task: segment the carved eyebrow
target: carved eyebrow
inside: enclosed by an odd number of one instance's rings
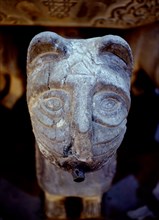
[[[96,93],[103,91],[108,92],[106,91],[111,92],[113,92],[119,95],[120,97],[120,95],[125,99],[127,103],[130,103],[130,96],[128,95],[129,93],[127,91],[123,90],[123,88],[116,85],[114,85],[110,83],[104,83],[98,82],[95,86],[95,92],[96,90],[95,94]]]

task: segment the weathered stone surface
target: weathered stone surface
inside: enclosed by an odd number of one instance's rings
[[[126,129],[126,120],[130,106],[130,80],[132,68],[132,59],[131,50],[126,41],[117,36],[109,35],[83,40],[66,39],[52,32],[44,32],[35,36],[31,42],[28,49],[27,66],[28,79],[27,82],[27,100],[33,128],[37,144],[36,156],[37,164],[37,174],[40,185],[47,194],[59,196],[101,197],[102,193],[109,188],[115,169],[115,154],[124,136]],[[91,216],[90,212],[89,214],[84,216]],[[98,215],[100,210],[98,208]],[[96,217],[95,214],[91,215]]]
[[[93,0],[89,1],[85,0],[42,0],[38,1],[34,0],[26,1],[28,0],[14,0],[10,1],[2,0],[0,2],[0,24],[5,25],[30,25],[59,26],[72,26],[79,27],[77,26],[92,27],[90,26],[100,27],[128,28],[144,25],[159,20],[159,2],[156,0],[143,0],[145,1],[137,0]]]

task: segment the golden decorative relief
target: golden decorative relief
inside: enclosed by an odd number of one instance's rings
[[[123,28],[127,28],[139,26],[154,22],[159,20],[159,0],[95,0],[91,1],[83,0],[38,0],[40,1],[32,0],[28,1],[18,0],[9,1],[1,0],[0,7],[0,25],[33,25],[56,26],[70,26],[83,27],[81,26],[90,27],[92,26],[97,27],[104,27]]]

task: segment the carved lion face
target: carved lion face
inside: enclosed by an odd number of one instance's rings
[[[101,168],[116,151],[123,139],[126,129],[126,120],[130,106],[130,77],[132,69],[132,58],[131,51],[127,43],[120,37],[109,35],[102,37],[83,40],[79,40],[65,39],[54,33],[50,32],[43,32],[33,38],[28,49],[27,68],[28,73],[27,94],[28,105],[36,141],[40,150],[43,155],[56,165],[67,170],[72,170],[76,167],[80,167],[86,171],[92,171]]]

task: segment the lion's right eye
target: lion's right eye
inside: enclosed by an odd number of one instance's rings
[[[63,90],[52,90],[45,92],[39,99],[32,107],[33,116],[36,116],[33,118],[46,126],[56,126],[57,124],[60,120],[65,120],[67,117],[69,111],[70,113],[70,106],[69,93]]]
[[[61,99],[54,97],[52,97],[44,100],[42,105],[43,105],[44,108],[47,108],[52,111],[56,111],[60,110],[63,106],[63,103]]]

